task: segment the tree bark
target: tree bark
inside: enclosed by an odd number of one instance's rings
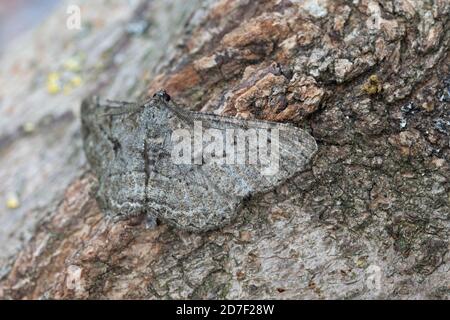
[[[378,299],[450,299],[449,244],[450,186],[450,83],[449,30],[450,4],[445,0],[428,1],[416,0],[375,1],[287,0],[259,1],[233,0],[172,2],[160,0],[137,2],[133,8],[121,1],[77,1],[82,10],[82,30],[66,29],[66,3],[61,5],[42,25],[9,45],[1,58],[0,113],[0,194],[6,205],[0,209],[0,299],[166,298],[289,299]],[[307,172],[251,204],[232,224],[220,230],[199,234],[180,231],[163,224],[151,230],[138,221],[112,222],[101,213],[94,198],[96,183],[82,152],[78,106],[83,96],[94,94],[113,99],[136,100],[164,88],[176,102],[194,110],[291,123],[310,131],[320,147]]]

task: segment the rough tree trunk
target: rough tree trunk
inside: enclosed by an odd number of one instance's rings
[[[66,4],[62,4],[41,26],[12,43],[0,59],[0,196],[4,203],[0,211],[0,298],[7,298],[345,298],[450,298],[449,248],[450,180],[450,87],[449,26],[450,6],[448,0],[340,1],[284,0],[262,1],[231,0],[209,1],[140,1],[133,8],[124,1],[81,1],[83,29],[66,30]],[[164,87],[176,101],[192,109],[253,118],[291,122],[310,131],[319,144],[319,150],[309,171],[256,202],[225,229],[203,234],[189,234],[162,225],[148,231],[143,224],[126,222],[112,223],[101,214],[94,198],[96,178],[90,173],[80,146],[79,100],[90,93],[121,100],[135,100]]]

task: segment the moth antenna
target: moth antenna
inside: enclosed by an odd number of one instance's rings
[[[141,107],[141,104],[133,103],[129,103],[128,105],[122,108],[118,107],[113,108],[115,109],[119,109],[120,110],[115,110],[103,113],[104,114],[99,114],[102,116],[115,116],[127,114],[131,115],[137,112],[138,112]]]
[[[108,104],[122,105],[126,104],[124,105],[132,105],[136,104],[136,102],[132,102],[126,101],[116,100],[106,99],[106,102],[108,102]]]

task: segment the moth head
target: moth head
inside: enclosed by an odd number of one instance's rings
[[[170,95],[164,90],[158,90],[153,96],[153,98],[157,98],[160,99],[165,102],[169,102],[171,99]]]

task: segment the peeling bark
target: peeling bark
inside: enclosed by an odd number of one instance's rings
[[[1,197],[6,201],[11,191],[21,200],[18,209],[0,209],[0,298],[62,298],[69,299],[106,298],[229,298],[334,299],[339,298],[450,299],[449,244],[450,185],[450,112],[449,1],[372,0],[350,1],[247,1],[241,0],[191,1],[170,5],[159,0],[140,2],[133,9],[117,1],[106,4],[100,1],[79,1],[85,13],[82,32],[60,30],[65,24],[64,4],[36,30],[13,43],[1,58],[0,127]],[[148,231],[140,221],[111,222],[102,215],[94,199],[96,181],[85,164],[79,133],[79,101],[88,93],[131,101],[153,93],[164,87],[174,99],[192,109],[253,118],[290,122],[310,131],[320,146],[310,170],[262,198],[254,199],[236,221],[222,230],[193,235],[161,225]],[[150,25],[142,34],[132,34],[127,26],[138,22]],[[51,87],[52,76],[59,76],[60,90]],[[75,76],[82,77],[82,84],[69,86]],[[77,62],[80,70],[72,69],[67,61]]]

